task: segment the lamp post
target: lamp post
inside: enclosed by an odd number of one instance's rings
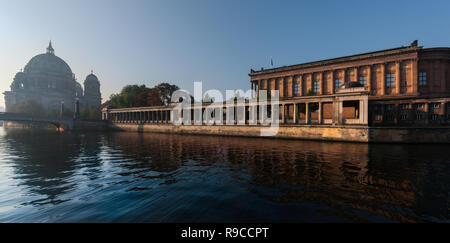
[[[60,118],[62,121],[64,114],[64,101],[61,102],[60,113]]]
[[[74,119],[79,119],[80,114],[79,105],[79,100],[77,97],[75,103],[74,115]]]

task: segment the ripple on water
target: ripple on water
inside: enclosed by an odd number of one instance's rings
[[[0,221],[5,222],[392,222],[419,222],[426,221],[449,222],[450,188],[450,165],[445,146],[437,145],[377,145],[246,138],[233,138],[206,136],[185,136],[160,134],[110,133],[91,133],[87,134],[38,132],[2,130],[0,134]]]

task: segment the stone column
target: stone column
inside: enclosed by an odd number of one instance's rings
[[[347,80],[347,69],[344,69],[343,72],[344,73],[342,82],[344,82],[340,85],[345,84],[346,84]]]
[[[305,120],[305,124],[310,124],[310,116],[309,103],[306,103],[306,107],[305,118],[306,116]]]
[[[323,111],[322,106],[322,102],[317,103],[319,104],[319,109],[318,113],[319,112],[318,116],[318,120],[319,124],[322,124],[323,118],[322,119],[323,115],[322,113]]]
[[[319,86],[320,86],[319,89],[319,94],[322,95],[324,94],[324,72],[320,72],[319,77],[320,80],[319,83],[320,81]]]
[[[372,84],[371,86],[372,78],[372,66],[369,65],[367,69],[367,78],[366,76],[367,82],[367,87],[369,92],[369,96],[371,94],[371,90]]]
[[[256,96],[259,97],[259,92],[261,89],[261,80],[256,81],[258,82],[257,89],[257,91]]]
[[[297,77],[298,80],[294,80],[296,81],[294,82],[299,84],[299,91],[298,96],[303,96],[303,75],[298,75],[298,79]]]
[[[293,120],[294,124],[297,124],[298,122],[298,104],[294,103],[293,106],[294,104],[294,109]]]
[[[449,104],[445,102],[441,102],[441,104],[443,111],[443,116],[444,116],[442,120],[443,120],[443,123],[447,123],[448,119],[448,107],[447,107]]]
[[[440,62],[441,78],[441,82],[440,84],[441,88],[440,92],[442,93],[446,92],[447,89],[446,84],[447,79],[446,74],[447,69],[448,65],[448,63],[446,61],[442,60]]]
[[[412,84],[412,93],[418,93],[418,61],[417,59],[413,59],[412,62],[411,70]]]
[[[365,99],[361,99],[359,103],[359,108],[360,124],[367,125],[368,123],[368,117],[369,113],[368,104],[368,99],[364,98]]]
[[[334,94],[335,92],[335,79],[334,70],[332,70],[331,73],[331,94]]]
[[[395,92],[396,94],[400,94],[401,90],[401,75],[400,66],[400,62],[396,62],[395,65],[395,71],[396,69],[395,74],[396,78],[395,85]]]
[[[385,95],[386,81],[385,66],[386,64],[384,63],[382,64],[381,65],[381,95]]]
[[[276,81],[278,85],[279,95],[280,98],[284,98],[285,97],[284,82],[284,78],[275,79],[278,81]]]
[[[286,122],[286,105],[284,104],[282,104],[282,112],[281,117],[282,115],[281,122],[283,124],[287,123]],[[273,110],[272,113],[273,115]]]

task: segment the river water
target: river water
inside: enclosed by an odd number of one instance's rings
[[[60,133],[45,131],[7,130],[0,128],[0,222],[450,222],[450,145],[377,145],[249,138],[156,134],[120,133]]]

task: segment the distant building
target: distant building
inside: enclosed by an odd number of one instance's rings
[[[314,62],[261,70],[257,71],[251,70],[250,76],[252,90],[256,96],[260,90],[280,90],[280,102],[284,108],[282,112],[288,123],[327,124],[351,124],[361,117],[367,116],[368,120],[362,123],[372,125],[405,125],[450,124],[450,48],[432,48],[424,49],[415,41],[409,46],[390,49]],[[318,107],[314,110],[309,110],[313,114],[304,114],[295,107],[304,104]],[[353,93],[361,92],[360,100],[356,95],[353,100],[341,100],[341,96],[348,92]],[[360,102],[364,96],[368,96],[368,104]]]
[[[31,59],[22,71],[16,74],[11,85],[11,91],[4,92],[6,111],[12,106],[27,99],[32,99],[38,102],[48,110],[59,110],[63,102],[65,108],[73,111],[75,106],[75,102],[78,98],[81,107],[101,107],[101,102],[100,83],[97,77],[92,73],[85,78],[84,85],[84,93],[82,86],[76,80],[75,76],[67,63],[63,60],[56,56],[51,41],[48,47],[46,53],[37,55]]]

